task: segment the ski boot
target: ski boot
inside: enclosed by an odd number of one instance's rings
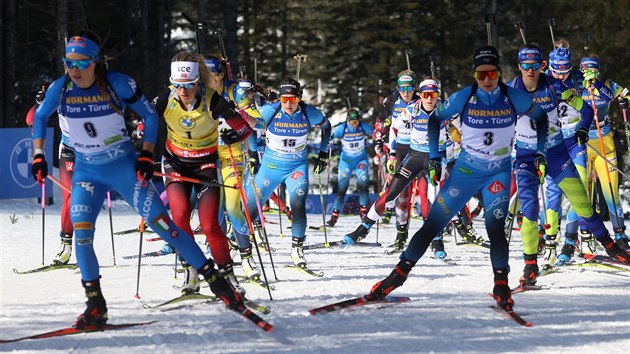
[[[561,264],[569,262],[575,252],[575,248],[578,237],[578,233],[567,233],[565,236],[565,242],[561,250],[561,254],[557,256],[558,264]]]
[[[301,268],[305,268],[307,264],[307,260],[305,259],[303,247],[304,238],[292,237],[292,242],[291,259],[295,266]]]
[[[538,254],[531,254],[533,255],[524,254],[525,268],[524,266],[523,276],[519,280],[521,286],[531,285],[535,285],[539,274],[539,269],[537,261]]]
[[[385,224],[389,224],[393,213],[393,209],[391,208],[386,208],[383,215],[381,219],[381,223]]]
[[[630,245],[629,243],[630,239],[625,233],[625,227],[623,228],[616,228],[614,229],[615,235],[615,243],[622,249],[627,251],[630,250]]]
[[[434,257],[437,259],[442,259],[446,258],[447,254],[444,249],[443,239],[443,235],[441,232],[439,235],[434,238],[431,242],[431,247],[434,253]]]
[[[234,273],[233,266],[231,262],[225,265],[219,266],[218,273],[224,278],[232,285],[236,292],[244,296],[246,292],[244,288],[240,286],[239,282]]]
[[[608,236],[604,240],[600,241],[600,242],[605,249],[607,254],[612,258],[626,265],[630,265],[630,253],[621,248]]]
[[[290,211],[289,207],[286,207],[283,211],[286,215],[288,219],[288,220],[292,221],[293,220],[293,216],[291,210]]]
[[[473,219],[480,215],[480,214],[483,209],[483,206],[482,208],[481,203],[479,203],[471,212],[471,219]]]
[[[199,280],[197,270],[185,261],[182,261],[182,266],[185,272],[184,282],[180,288],[182,295],[187,295],[200,292]]]
[[[361,205],[359,211],[361,220],[362,220],[367,216],[368,210],[369,210],[367,206],[363,205]]]
[[[333,211],[331,215],[331,219],[325,224],[330,227],[334,227],[338,220],[339,214],[340,211],[337,209],[333,209]]]
[[[346,244],[353,244],[365,238],[368,234],[370,229],[375,222],[367,217],[365,217],[362,222],[355,231],[349,234],[345,235],[341,242],[341,243]]]
[[[86,326],[95,326],[98,328],[104,327],[108,319],[106,302],[102,294],[100,286],[100,279],[89,281],[81,281],[86,293],[87,299],[86,303],[87,307],[83,314],[79,315],[74,325],[75,328],[82,329],[86,328]]]
[[[175,253],[175,251],[173,247],[169,244],[165,242],[160,250],[160,254],[163,255],[165,255]]]
[[[557,254],[557,250],[556,235],[545,235],[545,244],[543,253],[544,261],[543,269],[547,269],[553,266],[556,262]]]
[[[68,264],[71,257],[72,251],[72,234],[65,234],[62,232],[60,232],[61,246],[60,250],[57,255],[53,258],[52,263],[54,265],[63,265]]]
[[[253,279],[260,279],[260,272],[256,268],[256,264],[253,258],[251,246],[240,250],[241,260],[241,265],[246,277]]]
[[[508,284],[508,276],[509,270],[508,268],[504,269],[493,268],[494,276],[494,282],[493,295],[498,307],[503,309],[507,311],[513,311],[514,302],[511,296],[511,290]]]
[[[584,245],[586,245],[590,253],[595,254],[597,251],[597,243],[595,238],[590,231],[586,230],[580,230],[580,234],[581,242],[580,252],[584,253],[584,248],[583,250]]]
[[[225,303],[228,308],[238,311],[241,311],[245,308],[243,295],[236,291],[232,283],[227,280],[215,269],[215,264],[210,258],[203,267],[199,268],[198,273],[203,274],[205,280],[209,283],[211,291]]]
[[[467,227],[460,219],[453,220],[453,222],[456,229],[460,236],[465,242],[472,243],[477,243],[478,241],[472,230]]]
[[[403,285],[407,278],[409,273],[415,264],[417,262],[408,261],[401,255],[401,260],[387,278],[378,282],[372,287],[370,292],[367,296],[368,299],[375,300],[383,299],[395,289]]]
[[[397,225],[397,234],[396,239],[394,243],[394,250],[397,251],[403,251],[408,237],[408,224],[404,224],[406,225]]]

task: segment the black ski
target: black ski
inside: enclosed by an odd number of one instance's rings
[[[324,248],[332,248],[359,247],[382,247],[382,243],[361,242],[357,242],[353,244],[347,244],[340,241],[332,241],[327,244],[323,242],[321,243],[317,243],[304,246],[304,250]]]
[[[372,304],[387,303],[403,303],[408,301],[411,299],[408,297],[394,296],[388,296],[382,299],[375,300],[373,299],[368,299],[367,296],[363,296],[354,298],[345,300],[309,310],[309,313],[312,315],[322,314],[344,309],[352,307],[360,306]]]
[[[138,228],[133,228],[135,229],[121,230],[123,231],[114,232],[114,235],[125,235],[135,233],[140,233],[140,229]],[[155,233],[147,226],[146,225],[145,228],[144,233]]]
[[[304,265],[300,266],[292,265],[285,265],[286,268],[288,268],[316,277],[322,277],[324,276],[324,272],[316,272],[308,268]]]
[[[190,294],[183,294],[179,296],[164,302],[157,305],[152,306],[145,303],[143,306],[146,309],[156,309],[188,300],[207,300],[216,301],[220,300],[217,297],[213,296],[196,293],[192,293]]]
[[[87,326],[83,329],[79,329],[74,327],[68,327],[52,331],[29,336],[13,339],[5,340],[0,338],[0,343],[7,343],[20,341],[30,339],[42,339],[47,338],[64,336],[77,334],[82,333],[112,330],[127,328],[146,325],[151,324],[158,321],[150,321],[148,322],[143,322],[120,324],[107,324],[101,327],[93,326]]]
[[[78,265],[74,263],[70,263],[68,264],[51,264],[32,269],[24,271],[20,271],[14,268],[13,272],[17,274],[27,274],[41,272],[45,272],[60,269],[69,269],[73,270],[78,268]]]
[[[141,258],[151,257],[155,257],[167,255],[175,253],[173,252],[164,252],[160,250],[160,251],[149,252],[142,254]],[[124,259],[137,259],[138,257],[138,255],[137,254],[133,255],[123,256]]]
[[[587,260],[585,263],[592,263],[619,270],[630,272],[630,266],[610,257],[602,255],[583,253],[585,254],[580,254],[581,257]]]
[[[490,243],[485,241],[479,243],[464,241],[460,241],[455,244],[457,245],[463,245],[478,246],[483,248],[490,249]]]
[[[253,323],[258,327],[262,329],[266,332],[270,332],[273,328],[273,325],[272,325],[268,322],[246,307],[242,307],[244,308],[240,310],[234,310],[234,311]]]

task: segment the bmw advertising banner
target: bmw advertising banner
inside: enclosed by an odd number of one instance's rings
[[[42,190],[40,185],[33,179],[31,171],[33,148],[31,137],[32,133],[30,128],[5,128],[0,130],[0,167],[0,199],[33,198],[41,197]],[[47,132],[47,136],[51,138],[46,141],[45,151],[47,158],[49,173],[53,171],[52,160],[53,150],[52,146],[53,128],[48,128]],[[47,178],[45,187],[47,199],[52,196],[52,183]]]

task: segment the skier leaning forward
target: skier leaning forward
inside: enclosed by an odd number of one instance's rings
[[[511,310],[514,304],[508,284],[509,262],[509,250],[504,231],[504,225],[508,207],[511,162],[510,157],[517,116],[524,113],[540,122],[541,139],[539,145],[543,151],[546,134],[546,114],[532,104],[532,100],[526,92],[508,87],[500,81],[500,66],[498,50],[491,46],[485,46],[474,50],[473,67],[476,83],[457,92],[430,115],[429,123],[430,159],[438,159],[438,136],[440,123],[459,113],[462,120],[462,151],[454,167],[453,172],[445,182],[429,212],[428,221],[415,233],[406,249],[400,256],[400,261],[388,277],[374,285],[368,297],[377,299],[382,298],[404,283],[411,269],[426,251],[432,240],[477,191],[481,191],[486,202],[485,224],[491,245],[490,256],[494,274],[494,298],[501,308]],[[440,165],[432,163],[438,170]]]

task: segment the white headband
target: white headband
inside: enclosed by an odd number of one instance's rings
[[[170,80],[182,80],[193,81],[199,78],[199,62],[178,61],[176,62],[171,62],[171,75]]]

